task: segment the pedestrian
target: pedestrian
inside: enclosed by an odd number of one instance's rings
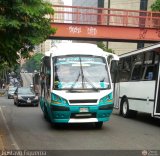
[[[5,89],[5,84],[3,82],[2,87],[2,89]]]

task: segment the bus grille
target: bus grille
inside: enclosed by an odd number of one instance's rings
[[[87,99],[85,100],[69,100],[70,104],[90,104],[97,103],[97,100],[95,99],[90,99],[92,100],[88,99],[90,100]]]
[[[78,118],[76,119],[81,118],[96,118],[96,113],[72,113],[70,118]]]

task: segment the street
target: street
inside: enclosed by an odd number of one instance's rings
[[[2,0],[0,3],[0,113],[0,156],[160,156],[160,28],[160,0],[141,0],[137,1],[121,0],[50,0],[16,1]]]
[[[5,96],[0,98],[1,103],[0,107],[1,111],[0,117],[1,121],[1,129],[4,134],[2,134],[3,138],[8,138],[8,132],[5,131],[8,129],[4,128],[7,126],[12,134],[15,142],[8,142],[5,139],[6,146],[10,148],[29,149],[91,149],[140,149],[159,149],[160,132],[158,123],[147,116],[146,115],[140,116],[136,119],[125,119],[115,114],[112,115],[110,122],[104,124],[103,130],[95,130],[93,124],[82,124],[64,125],[58,129],[46,122],[40,109],[36,107],[18,107],[14,105],[12,99],[8,100]],[[5,119],[5,124],[2,117],[2,116],[2,112]]]
[[[134,119],[126,119],[118,115],[116,111],[114,111],[109,122],[105,123],[101,130],[96,130],[92,124],[75,124],[63,125],[58,128],[56,128],[45,120],[41,111],[40,107],[19,107],[15,106],[12,99],[7,99],[7,95],[3,97],[0,97],[0,135],[3,141],[3,149],[17,149],[40,150],[86,150],[123,150],[145,150],[152,149],[157,150],[159,149],[160,131],[160,121],[152,118],[146,114],[140,114]],[[24,76],[26,76],[24,80],[30,82],[29,76],[25,72]],[[27,82],[24,83],[27,84]]]

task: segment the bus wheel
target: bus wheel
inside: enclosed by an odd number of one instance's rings
[[[97,129],[101,129],[103,125],[103,122],[95,122],[95,128]]]
[[[122,115],[124,118],[128,118],[130,114],[129,107],[128,99],[124,99],[122,102]]]
[[[44,104],[44,117],[49,123],[50,121],[50,120],[47,110],[46,106]]]
[[[137,111],[131,110],[129,110],[129,105],[127,97],[126,100],[125,98],[122,102],[122,105],[121,110],[122,108],[121,112],[122,110],[122,116],[125,118],[131,117],[135,117],[137,115]]]

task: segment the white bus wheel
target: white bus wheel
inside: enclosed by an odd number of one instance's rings
[[[122,116],[126,118],[131,117],[135,117],[137,115],[137,111],[131,110],[129,110],[129,103],[127,98],[125,98],[124,100],[123,98],[122,105]]]
[[[123,99],[122,104],[122,116],[126,118],[129,117],[130,112],[129,109],[128,99]]]

